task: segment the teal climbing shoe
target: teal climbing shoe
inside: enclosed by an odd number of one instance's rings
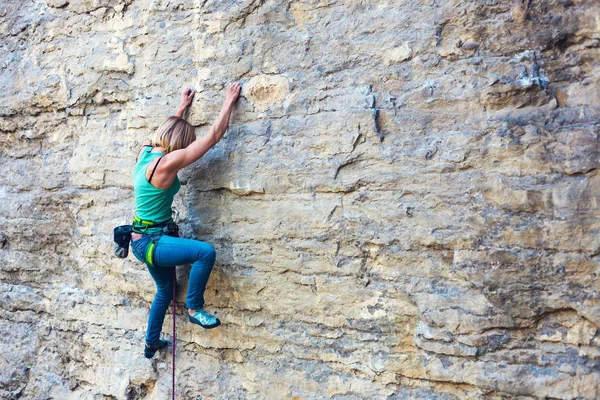
[[[197,324],[201,326],[206,329],[214,328],[220,325],[221,323],[219,319],[213,315],[209,313],[203,309],[201,309],[192,315],[188,314],[188,318],[191,323]]]
[[[146,344],[145,347],[144,352],[144,356],[147,358],[152,358],[156,352],[158,350],[164,348],[168,346],[170,342],[166,340],[160,339],[158,343],[153,345],[150,345]]]

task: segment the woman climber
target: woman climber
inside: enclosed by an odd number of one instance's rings
[[[234,104],[239,95],[240,86],[236,81],[226,86],[225,100],[219,115],[206,136],[196,139],[195,128],[183,118],[183,114],[192,101],[195,92],[188,88],[182,91],[180,107],[176,115],[168,118],[155,132],[153,139],[144,143],[138,155],[134,175],[135,217],[132,229],[132,251],[139,260],[145,263],[156,284],[157,291],[150,310],[144,355],[151,359],[157,350],[167,347],[169,342],[159,338],[167,309],[173,297],[174,269],[178,265],[193,264],[190,272],[186,304],[189,321],[209,330],[220,325],[220,319],[204,310],[204,291],[215,261],[216,254],[213,246],[202,241],[182,238],[178,237],[176,226],[172,218],[172,200],[181,186],[176,172],[201,158],[210,149],[220,141],[227,129]]]

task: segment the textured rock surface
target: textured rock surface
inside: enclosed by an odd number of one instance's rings
[[[217,262],[206,293],[207,307],[221,318],[224,326],[207,332],[185,322],[184,296],[189,266],[178,267],[178,398],[277,399],[326,398],[349,399],[593,399],[600,398],[600,180],[598,148],[600,128],[600,6],[596,0],[458,1],[226,1],[40,0],[0,4],[0,347],[0,398],[38,399],[165,399],[170,397],[170,355],[162,351],[153,362],[141,356],[146,320],[155,289],[148,272],[133,256],[123,261],[112,256],[112,227],[129,222],[133,214],[132,172],[138,147],[177,106],[180,89],[189,85],[198,91],[188,117],[204,135],[219,111],[226,82],[238,79],[244,87],[228,132],[219,144],[180,176],[184,186],[176,199],[185,236],[210,242],[217,248]]]

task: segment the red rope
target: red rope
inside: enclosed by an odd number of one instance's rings
[[[176,335],[175,321],[176,315],[176,285],[177,281],[176,276],[176,269],[174,266],[173,271],[173,310],[172,315],[173,313],[172,337],[172,399],[175,400],[175,357]]]

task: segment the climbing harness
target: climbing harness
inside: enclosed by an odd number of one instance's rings
[[[179,228],[173,219],[160,223],[157,223],[153,221],[140,219],[136,214],[130,231],[137,233],[145,233],[149,227],[162,227],[164,235],[179,237]],[[153,239],[146,249],[144,257],[146,261],[150,266],[155,267],[153,256],[155,247],[158,239]],[[175,213],[177,220],[178,218],[179,212],[173,207],[171,212]]]
[[[153,221],[140,219],[137,215],[135,215],[132,227],[132,231],[136,233],[145,233],[148,228],[163,227],[163,232],[173,228],[169,225],[176,225],[172,219],[159,223]],[[165,230],[165,227],[169,227],[169,229]]]
[[[114,255],[120,258],[126,258],[129,253],[129,247],[131,240],[131,236],[132,232],[137,233],[145,233],[149,227],[163,227],[163,234],[174,236],[178,236],[178,226],[171,220],[159,224],[152,221],[143,220],[135,216],[133,225],[123,225],[115,227],[113,231],[114,249]],[[152,259],[152,252],[157,240],[153,240],[146,252],[146,259],[149,260],[150,265],[154,266]]]
[[[163,231],[169,222],[158,224],[152,221],[140,219],[136,214],[132,227],[132,232],[139,233],[145,233],[149,227],[163,227]],[[156,267],[153,258],[154,250],[158,239],[153,239],[150,243],[146,248],[144,256],[146,263],[152,267]]]
[[[172,218],[168,220],[161,223],[157,223],[153,221],[140,219],[137,215],[135,215],[133,224],[132,231],[136,233],[145,233],[148,228],[161,227],[163,228],[163,234],[171,236],[178,236],[179,231],[177,225]],[[172,212],[178,216],[178,211],[172,208]]]

